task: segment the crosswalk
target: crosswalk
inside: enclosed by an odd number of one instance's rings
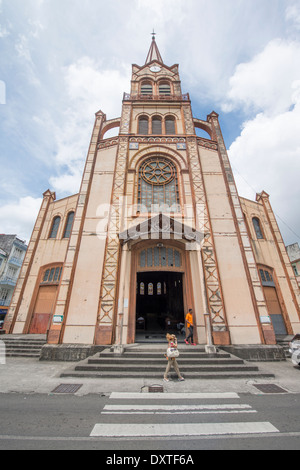
[[[173,437],[184,439],[189,437],[200,438],[207,436],[269,435],[273,433],[279,433],[278,429],[269,422],[257,420],[257,412],[250,404],[242,403],[239,394],[233,393],[112,393],[109,398],[109,403],[105,405],[100,415],[99,422],[94,427],[89,437],[98,438],[137,438],[146,439],[150,438]]]

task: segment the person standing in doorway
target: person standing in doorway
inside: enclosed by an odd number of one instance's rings
[[[193,323],[193,313],[192,309],[189,309],[189,311],[186,316],[186,330],[189,333],[185,340],[185,341],[186,344],[190,344],[194,346],[196,346],[195,342],[194,344],[193,331],[194,326]]]

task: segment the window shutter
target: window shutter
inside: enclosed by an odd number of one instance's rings
[[[141,94],[144,95],[152,95],[153,89],[152,90],[152,85],[150,84],[143,84],[141,87]]]
[[[175,134],[175,122],[174,118],[166,118],[165,123],[166,130],[166,134],[169,135]]]
[[[139,121],[139,129],[138,133],[144,135],[148,135],[149,131],[148,130],[148,119],[146,118],[140,118]]]
[[[162,134],[162,122],[160,118],[153,118],[152,123],[152,134]]]
[[[171,95],[171,88],[169,84],[162,84],[160,85],[159,86],[159,94],[162,95],[169,95],[167,96]]]

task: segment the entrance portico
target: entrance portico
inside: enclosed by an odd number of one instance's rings
[[[119,236],[122,246],[122,253],[119,288],[118,318],[116,324],[117,331],[115,336],[117,344],[133,344],[136,340],[136,333],[142,329],[149,332],[165,332],[170,329],[176,331],[178,323],[184,323],[185,314],[190,307],[194,310],[195,340],[201,344],[208,344],[204,314],[206,310],[206,296],[200,250],[201,246],[202,235],[194,229],[173,218],[163,214],[159,214],[123,232]]]

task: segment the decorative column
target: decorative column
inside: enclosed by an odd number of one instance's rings
[[[187,138],[187,145],[189,161],[190,174],[194,196],[194,207],[196,223],[196,229],[200,231],[204,236],[202,248],[201,252],[202,256],[206,289],[206,295],[208,303],[209,315],[213,341],[215,345],[221,344],[228,345],[231,343],[227,322],[226,314],[216,255],[214,242],[207,203],[207,199],[204,184],[202,173],[202,169],[198,152],[198,148],[197,139],[195,133],[190,105],[184,107],[184,112],[186,128],[186,133],[194,135]]]
[[[107,237],[100,295],[97,323],[95,330],[95,345],[107,345],[112,344],[115,340],[115,329],[118,322],[116,313],[117,309],[119,271],[120,259],[120,244],[118,236],[121,231],[122,225],[124,207],[123,200],[125,194],[129,140],[128,136],[130,120],[131,104],[124,102],[122,115],[118,150],[116,160],[110,212],[107,233]]]
[[[96,114],[96,118],[91,140],[85,167],[74,218],[73,226],[66,256],[54,314],[53,318],[55,319],[50,328],[48,336],[48,344],[56,344],[62,342],[62,339],[69,307],[69,300],[71,295],[81,241],[82,234],[92,181],[97,154],[97,144],[106,118],[105,114],[100,111]]]
[[[123,347],[124,342],[123,339],[123,329],[125,317],[125,308],[128,308],[125,304],[125,294],[126,278],[126,274],[128,254],[128,243],[123,244],[121,256],[121,264],[119,286],[119,294],[117,316],[117,322],[115,335],[115,339],[114,352],[118,354],[122,354],[124,348]]]
[[[29,276],[33,261],[39,242],[49,206],[51,202],[55,201],[56,197],[55,193],[48,190],[43,195],[43,200],[41,206],[32,234],[19,276],[13,295],[9,309],[5,319],[4,327],[3,329],[8,333],[28,333],[25,331],[28,311],[27,307],[23,312],[22,310],[22,304],[25,287]]]
[[[270,202],[269,196],[264,190],[262,193],[258,194],[256,198],[258,202],[262,203],[264,208],[265,213],[274,238],[278,254],[280,258],[285,274],[286,279],[288,283],[293,299],[296,311],[300,321],[300,292],[298,284],[288,255],[285,246],[282,236],[280,231]]]
[[[220,127],[217,113],[213,112],[208,117],[208,121],[211,125],[213,138],[218,144],[220,160],[223,170],[233,216],[242,256],[249,285],[254,309],[262,343],[269,344],[276,344],[276,340],[274,331],[267,307],[254,255],[248,234],[236,186],[232,170]]]

